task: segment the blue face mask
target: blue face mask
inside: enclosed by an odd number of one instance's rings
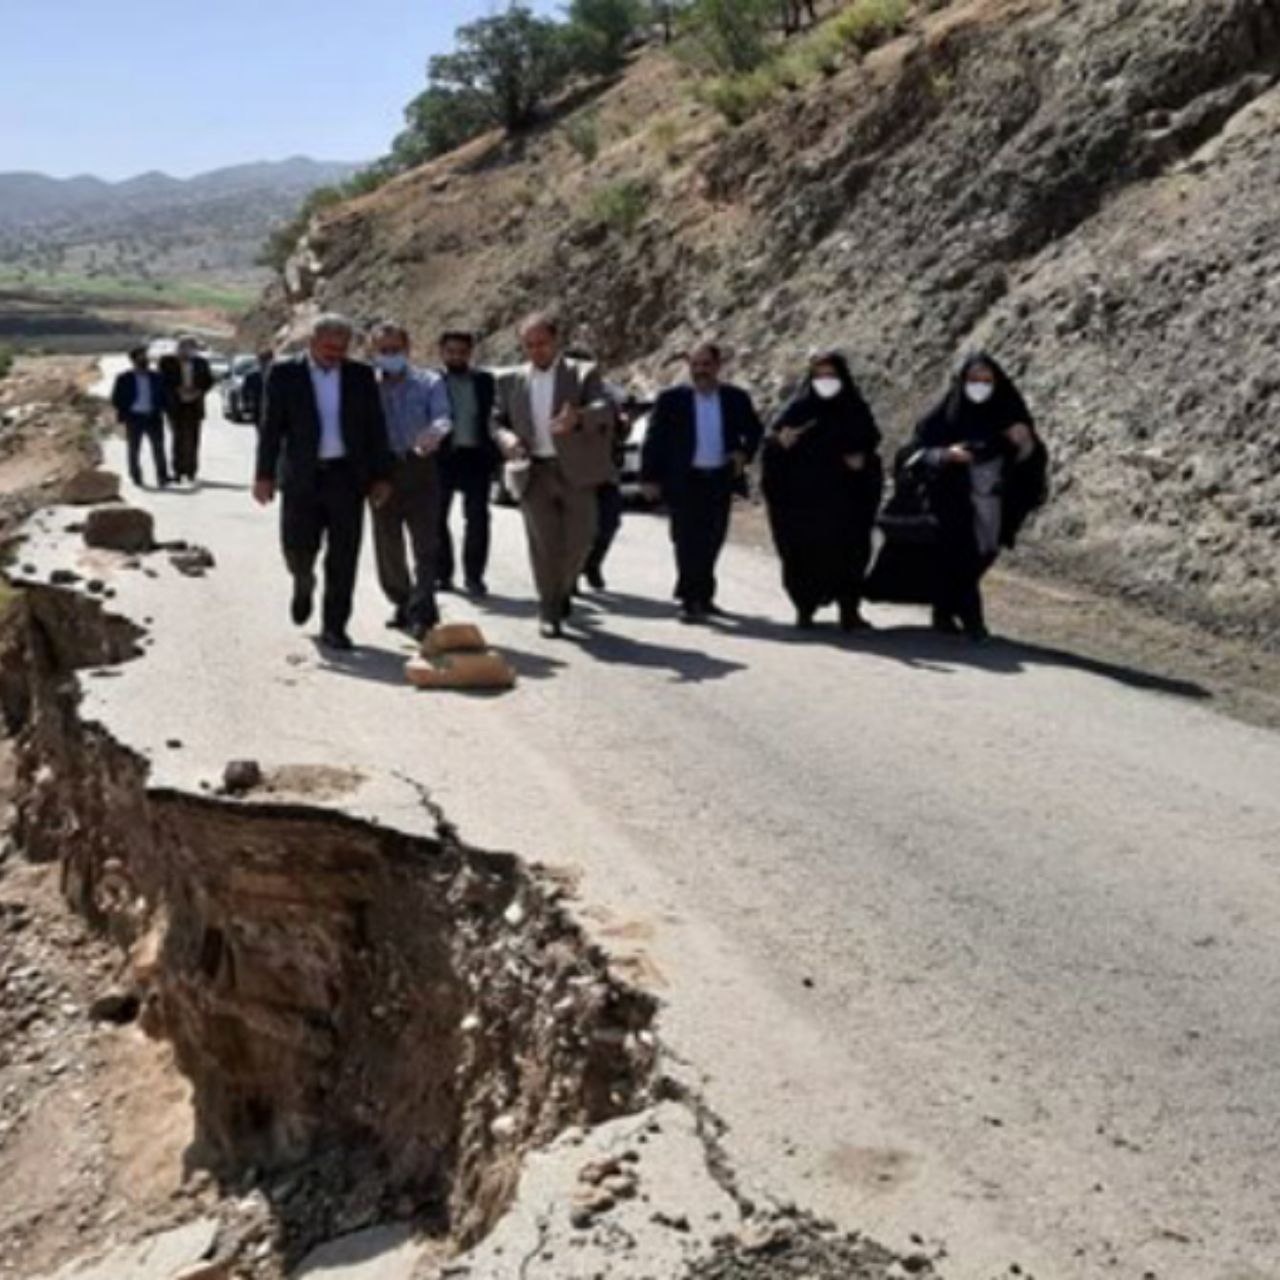
[[[399,376],[405,374],[409,368],[408,356],[401,354],[394,355],[377,355],[376,360],[377,368],[384,373],[394,376]]]

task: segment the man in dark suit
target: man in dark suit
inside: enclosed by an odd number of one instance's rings
[[[715,567],[728,533],[733,497],[760,445],[763,428],[748,392],[719,380],[724,357],[718,345],[708,342],[693,349],[688,356],[691,384],[665,389],[655,404],[642,452],[641,477],[644,494],[651,501],[665,500],[669,508],[678,570],[677,596],[681,603],[681,621],[694,622],[717,613]]]
[[[365,497],[378,507],[389,499],[392,464],[379,388],[371,367],[347,358],[353,335],[352,324],[342,316],[325,315],[313,322],[308,352],[299,358],[275,362],[269,375],[256,464],[254,497],[262,506],[271,503],[279,487],[282,497],[282,540],[286,564],[295,581],[290,613],[296,625],[304,625],[312,614],[316,561],[323,541],[326,545],[322,643],[331,649],[348,650],[353,646],[347,634],[362,538]]]
[[[162,357],[159,368],[165,387],[165,410],[169,420],[172,439],[172,454],[174,479],[194,481],[198,474],[201,430],[205,414],[205,400],[213,385],[212,371],[208,360],[199,355],[195,338],[184,337],[179,340],[176,354]]]
[[[488,370],[473,367],[475,341],[471,333],[451,330],[442,336],[439,346],[443,377],[450,401],[453,430],[444,440],[437,455],[441,485],[439,540],[437,550],[437,584],[440,590],[452,590],[456,561],[449,523],[454,496],[461,495],[465,527],[462,562],[467,592],[480,598],[487,594],[486,579],[490,540],[490,499],[492,483],[501,456],[488,431],[495,397],[495,378]]]
[[[166,461],[163,430],[164,384],[158,373],[150,370],[147,346],[138,346],[130,352],[131,369],[120,373],[114,383],[111,400],[119,420],[126,429],[128,465],[130,477],[135,485],[142,486],[141,448],[144,438],[149,442],[156,469],[157,483],[162,487],[167,486],[170,480]]]

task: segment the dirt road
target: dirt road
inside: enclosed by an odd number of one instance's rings
[[[662,1033],[677,1070],[728,1124],[725,1146],[744,1181],[900,1244],[914,1232],[946,1243],[948,1276],[984,1280],[1015,1263],[1039,1276],[1265,1280],[1280,1273],[1277,1097],[1280,1093],[1280,740],[1122,668],[1084,670],[1047,652],[1001,642],[982,650],[930,637],[913,611],[873,610],[878,631],[866,640],[791,631],[770,556],[739,545],[725,555],[722,601],[734,616],[705,629],[672,621],[670,546],[658,521],[630,520],[610,568],[611,591],[587,603],[571,640],[538,639],[518,518],[498,512],[491,599],[480,608],[450,597],[448,616],[477,619],[521,671],[520,688],[500,700],[414,694],[401,681],[406,647],[381,626],[386,609],[366,565],[353,630],[360,650],[336,661],[289,625],[274,512],[257,511],[248,495],[252,431],[215,422],[207,428],[206,483],[199,493],[132,494],[155,513],[159,534],[209,546],[218,564],[204,579],[184,578],[159,558],[151,574],[89,561],[119,592],[114,605],[151,628],[148,655],[110,680],[88,681],[84,713],[153,758],[157,784],[194,789],[215,782],[229,758],[355,770],[364,783],[316,797],[415,830],[428,821],[410,781],[423,784],[469,842],[575,872],[582,913],[624,969],[663,997]],[[55,511],[26,556],[42,573],[73,545]]]

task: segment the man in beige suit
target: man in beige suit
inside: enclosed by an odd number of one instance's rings
[[[559,637],[571,610],[571,594],[595,538],[598,488],[614,478],[613,449],[617,418],[595,365],[562,356],[558,323],[547,315],[531,315],[521,326],[520,337],[527,364],[499,380],[492,417],[493,436],[508,462],[508,484],[518,495],[525,520],[534,577],[540,603],[541,632],[545,637]]]

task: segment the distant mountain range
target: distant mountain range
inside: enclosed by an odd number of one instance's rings
[[[0,172],[0,267],[37,273],[207,280],[251,287],[261,283],[263,274],[254,262],[272,227],[293,215],[306,195],[317,187],[341,182],[362,168],[360,164],[295,157],[283,161],[247,163],[181,179],[153,171],[117,183],[86,175],[61,180],[33,172]]]
[[[301,197],[316,187],[346,180],[362,166],[352,163],[319,161],[304,157],[293,157],[282,161],[250,163],[218,169],[183,180],[155,170],[114,184],[88,174],[60,180],[35,172],[0,172],[0,229],[47,223],[50,219],[111,211],[144,210],[210,201],[238,195],[268,193],[289,197]]]

